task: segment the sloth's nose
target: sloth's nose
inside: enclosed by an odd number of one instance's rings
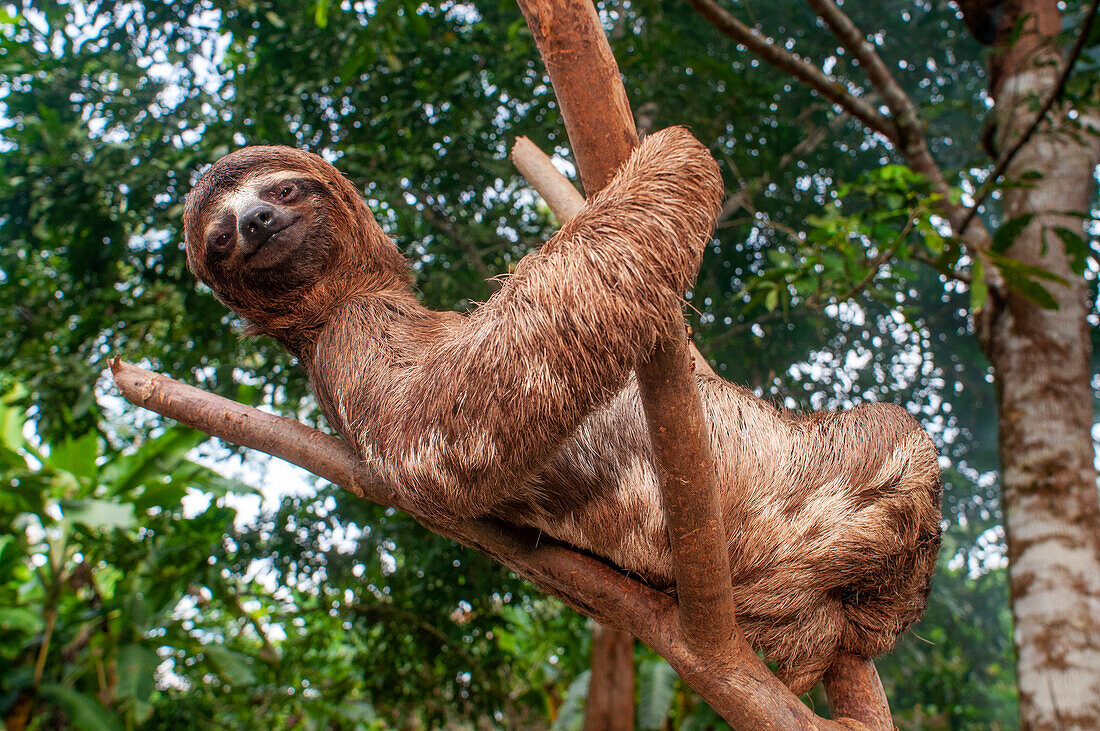
[[[259,204],[250,209],[238,221],[238,231],[243,241],[249,249],[254,249],[266,242],[272,235],[285,228],[285,223],[274,207],[268,204]]]

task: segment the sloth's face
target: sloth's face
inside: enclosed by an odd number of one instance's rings
[[[258,299],[300,291],[316,282],[324,271],[334,245],[334,229],[355,230],[354,212],[348,210],[347,195],[358,196],[356,190],[330,165],[315,155],[285,147],[248,147],[219,159],[200,179],[188,197],[183,218],[189,266],[224,301],[239,312]]]
[[[192,271],[212,289],[217,298],[247,320],[254,332],[289,331],[297,325],[313,325],[322,321],[330,307],[356,291],[375,291],[393,287],[408,288],[407,263],[375,221],[356,186],[320,156],[287,147],[253,145],[224,156],[205,171],[187,197],[183,218],[188,264]]]
[[[239,276],[273,273],[294,268],[294,262],[303,256],[312,219],[315,215],[315,182],[308,178],[281,175],[260,177],[248,181],[241,188],[228,192],[209,216],[201,232],[206,268],[216,277],[231,270]]]

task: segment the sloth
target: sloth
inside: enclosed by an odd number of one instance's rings
[[[357,188],[320,156],[282,146],[245,147],[220,159],[201,176],[185,202],[184,223],[188,264],[218,299],[248,322],[248,332],[273,337],[298,359],[327,421],[412,508],[437,523],[489,516],[530,527],[601,557],[667,591],[675,591],[672,558],[654,460],[633,369],[661,338],[683,327],[682,304],[714,229],[723,194],[721,175],[709,151],[684,128],[673,127],[647,137],[604,189],[540,248],[524,257],[489,300],[466,315],[428,310],[414,295],[405,258],[377,224]],[[840,413],[798,414],[780,410],[751,392],[711,375],[696,374],[715,461],[715,479],[725,522],[737,614],[749,642],[777,664],[779,677],[797,694],[809,690],[842,651],[869,658],[886,650],[923,613],[940,539],[940,479],[937,453],[929,437],[903,408],[874,402]]]

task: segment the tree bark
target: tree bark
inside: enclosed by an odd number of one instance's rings
[[[634,681],[633,638],[630,634],[595,623],[592,633],[592,658],[590,668],[590,681],[585,711],[584,731],[632,731],[634,726]],[[568,179],[555,169],[550,158],[526,137],[519,137],[512,148],[511,157],[518,170],[538,191],[561,225],[573,217],[584,205],[584,199]]]
[[[728,556],[720,506],[716,493],[710,443],[687,344],[686,329],[664,334],[653,352],[639,362],[636,370],[643,409],[654,450],[674,562],[681,623],[687,643],[697,651],[722,652],[745,644],[734,613]],[[591,194],[603,187],[629,157],[638,140],[628,99],[612,52],[591,0],[518,0],[555,90],[585,192]]]
[[[592,632],[592,655],[590,681],[585,711],[584,731],[633,731],[635,710],[634,699],[634,665],[633,638],[630,634],[597,624]]]
[[[1096,136],[1080,127],[1097,121],[1083,114],[1074,122],[1060,104],[1019,150],[1006,171],[1007,180],[1025,180],[1024,173],[1041,175],[1028,186],[1008,188],[1003,194],[1003,221],[1030,214],[1035,216],[1007,251],[1009,256],[1059,275],[1066,283],[1043,283],[1058,303],[1058,309],[1045,309],[1011,289],[991,295],[988,333],[983,343],[994,368],[998,395],[1002,491],[1009,559],[1010,596],[1014,621],[1021,717],[1025,729],[1094,729],[1100,727],[1100,513],[1091,429],[1093,425],[1088,287],[1084,277],[1074,272],[1063,241],[1052,229],[1062,227],[1082,234],[1081,220],[1063,212],[1086,212],[1094,186],[1093,173],[1100,151]],[[1000,31],[992,60],[998,149],[1006,149],[1030,126],[1036,105],[1054,91],[1060,71],[1055,41],[1062,24],[1055,0],[1024,0],[1011,4],[1016,16],[1004,20],[1008,29],[1023,21],[1023,32]]]
[[[805,707],[772,675],[748,645],[736,621],[721,506],[717,498],[708,430],[703,415],[685,330],[667,334],[637,368],[639,390],[661,480],[661,492],[675,567],[679,634],[688,653],[694,657],[693,673],[677,669],[683,679],[706,697],[708,689],[736,684],[744,686],[742,701],[718,710],[734,727],[795,728],[814,725],[816,719],[807,717]],[[518,0],[554,87],[586,192],[598,191],[628,157],[638,138],[619,71],[593,5],[589,0]],[[855,683],[849,690],[866,698],[867,704],[850,704],[852,711],[862,713],[873,707],[879,711],[857,719],[874,728],[889,727],[890,714],[872,665],[861,677],[878,685],[878,696],[867,695],[867,687]]]
[[[866,704],[848,702],[849,712],[868,714],[834,721],[819,718],[789,692],[753,653],[737,659],[701,657],[690,649],[681,634],[678,606],[670,596],[630,577],[605,562],[532,531],[491,519],[465,520],[446,526],[435,524],[404,502],[398,493],[365,465],[346,442],[295,421],[251,408],[115,359],[110,366],[116,385],[127,400],[216,437],[288,460],[366,500],[405,511],[431,531],[486,554],[584,615],[638,637],[666,660],[715,710],[737,728],[782,731],[853,731],[889,728],[877,723],[880,714],[868,712]],[[871,665],[870,672],[854,679],[844,691],[848,696],[881,697],[881,687]]]
[[[994,101],[996,177],[1003,167],[1007,179],[1029,183],[1004,191],[1002,221],[1033,213],[1034,218],[1007,252],[1011,257],[1062,276],[1064,283],[1046,283],[1059,309],[1044,309],[1008,286],[997,266],[987,260],[993,240],[975,212],[943,198],[944,214],[972,257],[984,259],[989,301],[975,317],[979,340],[994,368],[998,392],[1003,494],[1022,721],[1025,729],[1100,728],[1100,518],[1092,438],[1091,345],[1088,323],[1088,287],[1083,277],[1074,272],[1062,238],[1052,230],[1057,226],[1081,234],[1080,219],[1066,213],[1085,213],[1094,186],[1093,171],[1100,153],[1100,114],[1080,108],[1074,120],[1064,104],[1050,106],[1061,86],[1057,42],[1062,20],[1057,0],[958,0],[968,28],[981,43],[991,46],[989,88]],[[871,82],[889,103],[899,135],[886,135],[913,169],[927,175],[941,193],[945,179],[927,149],[914,109],[861,33],[832,0],[807,0],[828,27],[866,68]],[[826,85],[797,70],[796,60],[773,43],[752,45],[745,26],[719,18],[712,0],[688,0],[719,29],[762,58],[821,92]],[[845,100],[826,95],[880,134],[883,126],[863,117]],[[1034,135],[1035,109],[1052,112]],[[902,139],[901,125],[913,133]]]

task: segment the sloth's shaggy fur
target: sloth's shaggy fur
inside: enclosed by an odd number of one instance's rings
[[[663,588],[673,587],[672,561],[653,461],[632,368],[668,328],[680,327],[680,298],[695,276],[722,200],[723,184],[711,154],[682,127],[648,136],[611,182],[539,250],[528,255],[492,298],[467,316],[429,311],[412,295],[405,261],[374,221],[355,187],[320,157],[288,148],[251,146],[224,157],[204,174],[186,201],[185,226],[189,265],[220,299],[246,319],[254,332],[274,336],[300,359],[327,419],[410,503],[438,522],[489,514],[532,527],[601,556]],[[698,376],[715,458],[739,619],[751,644],[777,661],[781,677],[798,694],[811,688],[841,649],[869,657],[888,649],[924,609],[940,537],[940,480],[935,449],[926,433],[901,407],[871,403],[843,413],[798,415],[779,410],[746,390],[714,377]],[[267,203],[295,222],[256,249],[244,245],[239,220],[249,206]]]

